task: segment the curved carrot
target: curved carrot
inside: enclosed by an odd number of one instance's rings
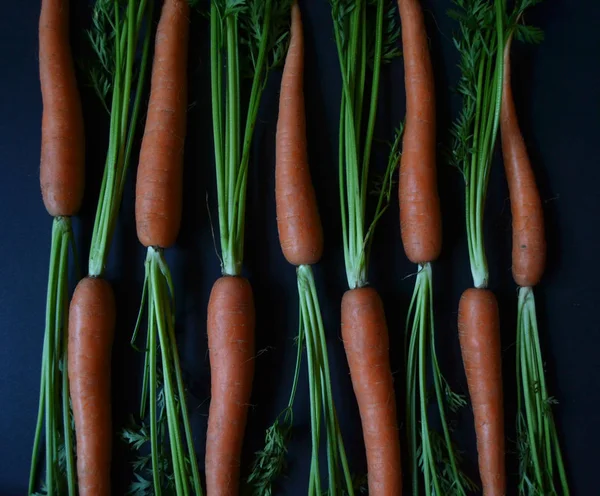
[[[436,138],[435,93],[433,73],[422,12],[418,0],[397,0],[402,23],[402,40],[405,75],[406,107],[406,122],[404,130],[402,155],[400,165],[399,186],[400,221],[402,240],[407,257],[414,263],[421,264],[435,260],[440,255],[442,240],[440,205],[437,186],[436,157]]]
[[[346,291],[342,300],[342,337],[349,365],[354,391],[359,407],[367,458],[369,495],[373,496],[382,495],[402,495],[402,478],[399,436],[399,430],[397,424],[395,395],[389,359],[389,339],[383,304],[376,290],[370,286]]]
[[[216,281],[211,292],[208,308],[207,328],[211,376],[211,400],[209,412],[205,463],[207,496],[238,495],[240,461],[254,372],[254,338],[255,316],[253,296],[251,286],[245,278],[234,276],[224,276]]]
[[[471,288],[465,291],[460,299],[458,327],[461,350],[474,415],[480,474],[484,496],[504,496],[506,492],[505,469],[503,400],[501,366],[501,351],[498,307],[495,295],[490,290]]]
[[[291,38],[282,78],[276,141],[276,198],[277,222],[281,247],[288,262],[294,265],[308,265],[316,263],[321,257],[323,249],[323,233],[308,163],[303,85],[304,67],[304,45],[301,15],[298,5],[294,3],[292,10]]]
[[[504,72],[501,113],[501,136],[504,165],[510,193],[513,230],[512,263],[513,278],[518,285],[524,287],[531,287],[538,284],[544,272],[546,260],[546,244],[542,204],[525,144],[519,126],[512,93],[510,74],[510,55],[511,39],[506,44],[504,55]]]
[[[111,356],[115,322],[115,303],[113,291],[109,283],[103,279],[87,277],[80,281],[76,288],[71,302],[69,316],[68,367],[69,382],[76,433],[78,486],[80,496],[100,496],[110,494],[111,444],[112,439],[110,382]]]
[[[80,99],[70,47],[69,36],[69,2],[65,0],[42,0],[39,24],[39,65],[43,110],[41,136],[40,181],[44,205],[51,216],[70,216],[76,214],[80,207],[84,190],[84,163],[85,159],[84,140],[84,127]]]
[[[183,156],[186,127],[187,85],[187,62],[189,19],[189,8],[187,0],[166,0],[164,4],[157,30],[151,85],[151,92],[137,175],[136,190],[136,222],[138,238],[144,246],[157,246],[165,248],[175,243],[180,227],[182,204],[182,178]]]

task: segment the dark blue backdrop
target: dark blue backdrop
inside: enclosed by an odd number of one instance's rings
[[[548,271],[536,293],[550,389],[560,402],[555,411],[574,495],[592,494],[597,486],[597,447],[600,443],[598,351],[600,323],[597,255],[600,171],[597,148],[600,131],[600,73],[598,69],[600,4],[592,1],[553,0],[536,7],[527,20],[544,28],[547,40],[539,47],[515,45],[513,72],[518,111],[544,201],[549,245]],[[43,208],[38,183],[41,107],[37,61],[38,1],[3,2],[0,33],[3,64],[0,103],[0,228],[0,494],[8,496],[25,494],[37,407],[51,220]],[[273,163],[279,73],[273,74],[265,94],[256,131],[249,183],[246,266],[255,292],[258,318],[257,346],[266,351],[257,358],[255,385],[245,447],[247,459],[261,445],[264,429],[286,403],[292,376],[295,352],[292,340],[297,330],[297,306],[294,269],[286,263],[279,248],[275,221]],[[198,451],[202,457],[209,399],[209,375],[205,329],[207,295],[219,272],[206,205],[215,208],[209,95],[207,21],[197,16],[193,22],[190,61],[191,96],[185,176],[185,211],[179,243],[167,255],[176,279],[180,346],[189,391]],[[306,90],[310,158],[326,235],[326,251],[316,271],[328,335],[336,402],[353,471],[365,471],[360,425],[339,335],[339,302],[345,286],[337,198],[337,134],[340,82],[327,1],[301,0],[306,32]],[[107,274],[118,296],[118,326],[114,352],[114,423],[119,428],[137,405],[140,358],[128,345],[140,296],[144,254],[136,238],[133,211],[134,190],[131,180],[126,189]],[[460,175],[440,160],[440,186],[444,217],[444,251],[434,268],[438,341],[441,364],[452,384],[460,391],[467,391],[457,343],[456,314],[459,295],[470,283],[463,219],[463,187]],[[514,450],[514,352],[516,293],[510,270],[510,211],[501,164],[497,159],[491,177],[486,216],[486,237],[491,273],[491,286],[498,296],[501,308],[508,447]],[[403,403],[403,322],[412,288],[414,267],[404,258],[399,237],[396,197],[377,232],[372,254],[371,281],[381,291],[386,307],[399,403]],[[447,1],[424,0],[437,80],[440,139],[445,136],[459,102],[450,91],[457,79],[456,54],[451,42],[453,24],[446,15]],[[81,254],[87,253],[107,138],[107,119],[90,88],[82,88],[86,121],[88,178],[85,204],[76,225]],[[298,395],[288,478],[282,481],[282,494],[305,495],[310,445],[307,383],[304,376]],[[404,113],[402,64],[399,60],[384,70],[377,138],[388,139]],[[476,475],[476,456],[471,413],[468,407],[460,415],[457,434],[468,471]],[[74,47],[77,56],[82,57],[82,29],[89,21],[88,1],[73,2]],[[129,476],[126,449],[115,440],[114,469],[115,494],[121,494]],[[516,456],[509,456],[509,473],[514,478]],[[374,159],[380,168],[385,157],[383,147]]]

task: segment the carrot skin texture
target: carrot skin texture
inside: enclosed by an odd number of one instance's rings
[[[486,289],[469,288],[463,293],[459,305],[458,329],[462,356],[474,415],[480,473],[484,496],[502,496],[506,494],[505,465],[503,400],[501,366],[501,349],[498,304],[493,292]]]
[[[433,261],[440,255],[442,243],[440,204],[437,185],[436,154],[436,127],[434,79],[422,11],[418,0],[398,0],[402,29],[402,39],[406,95],[406,122],[404,130],[402,154],[400,164],[398,195],[399,194],[401,234],[405,252],[411,262],[421,264]]]
[[[346,291],[342,300],[342,335],[355,395],[357,399],[360,413],[367,458],[369,495],[373,496],[402,495],[402,481],[401,460],[395,396],[389,358],[389,339],[383,304],[375,288],[364,287]]]
[[[294,3],[292,10],[291,38],[282,78],[276,140],[276,203],[277,221],[280,243],[286,260],[293,265],[310,265],[320,261],[323,249],[323,233],[308,162],[307,149],[305,109],[303,87],[304,63],[304,44],[301,15],[298,5]]]
[[[137,175],[136,190],[136,222],[138,238],[144,246],[157,246],[165,248],[174,244],[179,232],[182,207],[182,187],[183,157],[186,128],[187,90],[187,63],[189,20],[189,8],[187,0],[166,0],[164,4],[157,30],[151,82],[151,92]]]
[[[236,276],[223,276],[215,282],[211,292],[208,308],[208,320],[207,324],[209,353],[211,372],[211,401],[209,411],[205,464],[207,496],[232,496],[238,494],[239,483],[240,461],[254,372],[254,359],[255,347],[254,343],[255,313],[252,289],[247,279]]]
[[[85,175],[84,164],[85,160],[84,127],[80,98],[70,46],[69,33],[69,0],[42,0],[39,22],[39,68],[43,109],[41,135],[40,181],[44,205],[51,216],[72,216],[78,212],[83,198]]]
[[[100,496],[109,495],[111,491],[111,452],[112,444],[111,399],[111,351],[113,342],[115,322],[115,301],[112,287],[105,279],[86,277],[79,282],[72,297],[69,316],[68,363],[69,384],[76,432],[78,485],[80,496]]]
[[[546,246],[543,207],[526,147],[519,125],[513,98],[510,76],[510,53],[511,41],[506,44],[504,56],[504,74],[501,113],[501,137],[504,166],[510,194],[513,232],[512,249],[512,271],[515,282],[522,287],[533,287],[539,283],[543,275],[546,262]]]

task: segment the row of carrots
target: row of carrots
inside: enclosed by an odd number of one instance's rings
[[[361,419],[368,469],[369,495],[402,495],[403,481],[398,416],[383,303],[375,288],[368,284],[368,260],[373,229],[387,206],[397,166],[401,237],[407,258],[419,268],[407,320],[406,424],[412,494],[467,494],[477,486],[462,474],[446,417],[463,400],[451,392],[441,373],[435,353],[432,265],[442,250],[441,212],[438,193],[435,83],[420,0],[391,2],[401,21],[402,56],[405,70],[406,114],[403,131],[396,137],[372,223],[366,224],[367,182],[381,66],[395,40],[393,29],[386,29],[388,1],[331,0],[343,85],[340,125],[340,196],[348,289],[341,302],[341,334]],[[304,345],[308,359],[313,451],[308,494],[322,494],[318,458],[321,415],[327,437],[329,495],[358,493],[350,476],[333,401],[323,326],[311,266],[319,262],[323,249],[323,233],[308,161],[304,99],[304,42],[300,4],[290,0],[210,1],[212,113],[218,200],[222,277],[215,281],[208,304],[207,330],[211,373],[211,392],[205,460],[205,492],[210,496],[240,493],[240,460],[254,373],[255,311],[251,283],[242,276],[246,186],[252,138],[260,97],[270,70],[284,60],[276,138],[276,201],[279,238],[286,261],[297,267],[300,302],[299,365]],[[86,277],[80,280],[67,308],[68,251],[74,242],[69,219],[78,213],[84,190],[84,122],[69,41],[69,0],[42,0],[39,29],[40,75],[43,100],[41,182],[44,205],[54,220],[40,403],[29,490],[32,495],[39,486],[39,452],[45,452],[44,494],[103,495],[111,493],[111,352],[117,312],[112,286],[103,276],[141,108],[141,92],[149,59],[153,1],[97,1],[93,14],[97,32],[89,36],[105,69],[95,74],[98,93],[110,115],[110,139]],[[513,37],[523,33],[522,14],[534,1],[518,0],[509,14],[504,0],[455,0],[462,31],[456,43],[462,56],[464,109],[455,127],[453,155],[466,177],[467,232],[474,284],[460,299],[458,322],[460,344],[474,416],[482,493],[490,496],[507,495],[499,313],[495,295],[489,290],[483,239],[483,208],[496,134],[499,130],[513,217],[513,276],[519,288],[519,422],[529,443],[519,494],[569,494],[547,398],[532,289],[540,281],[546,261],[542,205],[518,122],[510,85],[510,50]],[[189,0],[163,0],[155,40],[150,93],[137,171],[135,212],[138,241],[148,249],[142,306],[132,342],[135,346],[143,314],[147,316],[143,383],[139,417],[148,424],[150,483],[142,488],[149,494],[203,494],[174,331],[174,289],[163,251],[176,244],[181,221],[183,153],[186,133],[188,37],[191,8]],[[272,494],[286,450],[276,456],[265,448],[246,484],[256,494]],[[240,47],[248,47],[254,75],[245,118],[240,103]],[[433,449],[433,419],[428,404],[427,366],[431,368],[445,454]],[[287,411],[274,425],[285,442],[280,419],[290,424],[298,371]],[[480,93],[468,92],[474,74]],[[374,45],[371,61],[366,55],[369,45]],[[45,450],[39,447],[44,430]]]

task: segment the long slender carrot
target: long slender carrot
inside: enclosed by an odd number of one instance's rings
[[[342,301],[342,334],[354,390],[359,408],[367,456],[369,495],[402,495],[402,478],[398,429],[397,425],[395,396],[389,358],[389,339],[383,304],[376,289],[369,287],[348,290],[344,295]]]
[[[164,480],[173,478],[177,494],[188,494],[191,484],[194,494],[201,496],[202,490],[197,461],[194,448],[179,357],[174,333],[175,309],[172,277],[164,256],[164,248],[175,243],[180,227],[182,199],[183,152],[185,139],[187,102],[187,65],[189,22],[189,0],[164,0],[156,35],[149,104],[141,150],[136,183],[136,226],[139,241],[148,248],[145,266],[146,274],[141,306],[148,308],[147,343],[140,410],[140,417],[145,420],[148,405],[150,430],[151,472],[155,494],[160,496]],[[164,411],[162,415],[157,415],[158,387],[162,388]],[[170,462],[163,454],[168,435]],[[160,368],[160,380],[157,372]]]
[[[418,0],[397,0],[402,23],[402,42],[405,73],[406,115],[399,178],[400,226],[405,253],[412,263],[420,264],[434,261],[440,254],[442,242],[441,215],[437,185],[435,91],[433,75],[422,11]]]
[[[281,85],[276,139],[275,192],[280,245],[287,261],[296,266],[299,298],[299,325],[295,373],[288,404],[266,431],[264,449],[257,453],[248,481],[255,496],[271,495],[274,482],[285,467],[286,446],[292,431],[293,410],[304,348],[307,356],[310,399],[311,438],[312,444],[308,494],[322,494],[319,458],[322,415],[324,419],[327,444],[329,494],[339,494],[338,485],[343,477],[348,495],[353,496],[352,478],[349,470],[333,399],[325,331],[311,265],[320,259],[323,248],[323,233],[308,162],[304,97],[304,39],[300,7],[294,0],[291,13],[290,43],[286,56]]]
[[[422,9],[419,0],[397,0],[401,21],[406,100],[406,115],[399,178],[400,226],[404,250],[410,261],[420,265],[406,322],[406,425],[408,436],[408,449],[413,495],[419,495],[422,486],[425,494],[444,494],[452,488],[452,494],[464,496],[473,483],[461,472],[450,433],[447,417],[450,410],[455,410],[466,402],[456,393],[448,394],[449,387],[438,365],[435,343],[435,325],[434,320],[432,263],[439,256],[442,246],[442,222],[437,183],[435,83]],[[432,442],[436,433],[430,421],[431,395],[439,416],[441,442],[436,448]],[[434,395],[429,394],[429,376],[433,385]]]
[[[512,271],[515,282],[521,287],[531,287],[538,284],[544,272],[546,260],[546,244],[542,204],[525,143],[520,130],[512,93],[510,66],[510,54],[511,40],[506,45],[504,56],[504,72],[501,114],[501,135],[504,164],[510,194],[513,229],[512,252]]]
[[[520,129],[512,92],[510,54],[513,39],[510,35],[504,51],[504,75],[501,114],[501,132],[504,166],[509,188],[513,226],[512,272],[519,289],[517,321],[516,367],[517,385],[517,433],[519,456],[522,461],[519,465],[520,477],[518,488],[519,494],[558,494],[557,487],[562,490],[561,494],[568,496],[570,492],[545,377],[545,364],[542,356],[533,289],[541,280],[546,263],[546,244],[542,203],[523,137]]]
[[[39,22],[39,69],[43,108],[41,139],[40,181],[43,200],[48,213],[55,217],[53,223],[46,307],[46,318],[38,415],[32,457],[29,485],[29,493],[33,493],[36,488],[42,426],[45,434],[45,487],[48,495],[61,491],[75,496],[76,484],[67,374],[66,316],[68,307],[69,251],[74,245],[70,216],[78,213],[84,192],[84,127],[79,94],[69,40],[69,0],[42,0]],[[64,478],[59,453],[62,448],[64,455]]]
[[[83,197],[84,187],[84,160],[85,156],[83,116],[69,41],[69,0],[42,0],[39,24],[39,66],[43,108],[40,176],[41,188],[45,206],[51,216],[71,216],[78,212]]]
[[[488,289],[469,288],[462,295],[459,306],[458,326],[461,351],[474,415],[480,474],[484,496],[504,496],[506,492],[504,451],[504,427],[499,314],[495,295]]]
[[[255,316],[253,296],[251,286],[245,278],[237,276],[224,276],[216,281],[212,289],[208,306],[207,328],[211,377],[211,398],[206,447],[206,486],[208,495],[221,496],[238,494],[240,463],[241,452],[245,429],[254,371],[254,338]]]
[[[115,322],[115,301],[111,286],[105,279],[86,277],[79,282],[72,298],[69,316],[69,333],[68,356],[69,380],[76,431],[79,495],[100,496],[110,494],[111,446],[112,435],[111,420],[111,353]]]
[[[174,244],[180,228],[182,201],[182,177],[183,153],[186,130],[188,34],[189,28],[189,6],[187,0],[171,0],[165,1],[157,30],[151,82],[151,91],[136,181],[136,223],[138,238],[144,246],[158,246],[165,248]]]
[[[284,255],[289,263],[296,265],[310,265],[315,263],[321,258],[323,247],[323,234],[308,162],[307,150],[303,84],[304,66],[304,45],[300,10],[295,2],[292,11],[291,38],[282,78],[276,141],[276,170],[275,168],[277,222],[280,242]]]

